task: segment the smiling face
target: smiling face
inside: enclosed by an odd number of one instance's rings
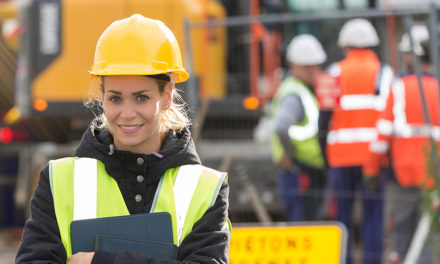
[[[160,132],[160,123],[163,110],[167,108],[171,100],[171,85],[166,85],[162,94],[159,89],[158,82],[154,79],[143,76],[125,76],[106,76],[103,81],[103,96],[102,100],[105,116],[107,120],[110,131],[113,135],[115,147],[119,150],[123,150],[128,151],[147,154],[159,151],[162,141],[162,136]]]

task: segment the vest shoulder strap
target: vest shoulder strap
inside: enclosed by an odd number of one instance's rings
[[[70,240],[70,223],[73,218],[73,211],[70,205],[73,205],[74,196],[69,187],[73,186],[73,168],[74,158],[70,157],[49,161],[49,175],[50,185],[52,193],[55,213],[62,242],[66,250],[67,257],[72,254]]]

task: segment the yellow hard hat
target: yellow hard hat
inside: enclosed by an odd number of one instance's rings
[[[97,43],[94,60],[94,64],[91,68],[90,74],[99,76],[104,75],[148,75],[169,74],[172,80],[178,82],[182,82],[188,79],[189,75],[185,70],[182,63],[182,57],[178,43],[174,35],[168,27],[162,21],[150,19],[137,14],[127,18],[113,22],[102,34]]]

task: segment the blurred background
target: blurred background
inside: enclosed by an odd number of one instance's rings
[[[271,221],[286,221],[276,186],[278,170],[272,163],[268,106],[288,68],[285,55],[287,45],[294,36],[303,33],[313,34],[322,44],[329,58],[323,68],[343,58],[342,50],[336,45],[340,28],[349,18],[364,17],[371,21],[377,30],[382,43],[375,50],[381,61],[390,64],[398,74],[402,63],[397,48],[398,41],[404,32],[403,18],[409,16],[424,24],[432,13],[431,1],[427,0],[25,0],[0,0],[0,264],[12,263],[19,241],[24,223],[27,218],[30,199],[41,169],[49,159],[72,155],[82,134],[95,114],[83,106],[83,102],[91,95],[89,69],[93,62],[95,45],[100,34],[112,21],[127,17],[134,13],[161,20],[175,33],[183,52],[185,67],[191,74],[191,79],[178,87],[189,104],[194,123],[192,131],[203,164],[229,172],[230,192],[230,218],[233,223]],[[323,118],[319,136],[325,140],[328,118]],[[321,109],[322,117],[329,117],[332,109]],[[326,189],[317,195],[325,196]]]

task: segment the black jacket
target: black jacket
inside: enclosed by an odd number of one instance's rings
[[[185,129],[182,133],[170,132],[163,142],[160,152],[147,155],[115,150],[111,134],[106,130],[99,130],[90,128],[84,134],[75,155],[79,157],[89,157],[102,161],[108,174],[116,180],[123,196],[128,209],[131,214],[145,213],[149,212],[160,179],[167,169],[187,164],[199,164],[200,161],[189,131]],[[135,253],[124,251],[113,254],[102,251],[96,251],[92,263],[227,263],[230,236],[229,231],[221,230],[227,218],[229,187],[225,181],[215,203],[194,226],[192,231],[182,242],[178,251],[177,260],[158,260],[147,258]],[[66,263],[66,253],[62,243],[55,215],[49,180],[48,165],[41,172],[38,184],[31,202],[31,216],[26,222],[20,246],[16,258],[16,263]],[[136,202],[134,197],[139,194],[144,198],[140,202]],[[145,178],[140,184],[137,179],[138,174]],[[140,157],[144,162],[139,162]]]

